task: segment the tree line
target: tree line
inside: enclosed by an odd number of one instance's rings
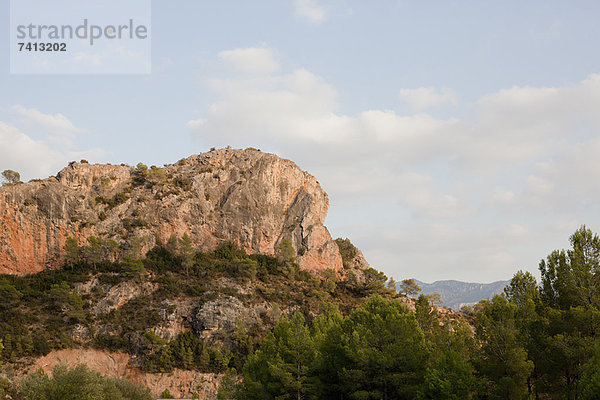
[[[345,317],[335,310],[312,318],[299,312],[282,319],[268,335],[260,349],[250,356],[241,371],[229,371],[220,392],[220,399],[542,399],[600,399],[600,238],[584,225],[570,237],[570,250],[555,251],[539,263],[541,283],[529,272],[518,271],[502,294],[481,302],[466,311],[470,324],[461,319],[440,318],[437,310],[424,295],[415,300],[415,313],[396,300],[375,296]]]

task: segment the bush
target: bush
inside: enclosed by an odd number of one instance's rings
[[[21,183],[20,176],[21,175],[17,172],[12,170],[4,170],[2,173],[2,177],[10,184],[16,184]]]
[[[84,365],[79,365],[71,369],[63,365],[58,365],[53,368],[52,378],[40,370],[29,375],[20,382],[19,389],[21,397],[25,400],[57,400],[80,399],[109,400],[151,400],[150,389],[137,386],[128,381],[114,378],[106,378]]]
[[[348,238],[343,239],[338,237],[335,241],[338,246],[342,260],[344,268],[349,268],[353,259],[355,258],[358,253],[358,249],[354,246]]]
[[[219,259],[230,260],[234,260],[243,258],[248,257],[246,253],[242,248],[241,250],[235,242],[227,241],[221,244],[213,253],[215,257]]]

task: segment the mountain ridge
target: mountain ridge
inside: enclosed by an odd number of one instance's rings
[[[222,241],[234,241],[249,253],[274,255],[280,246],[289,242],[301,269],[318,271],[329,268],[339,271],[342,267],[341,256],[324,223],[329,207],[329,198],[315,178],[291,161],[255,149],[237,150],[226,148],[191,156],[160,168],[156,167],[101,164],[90,164],[86,161],[72,162],[54,177],[0,187],[0,273],[23,275],[61,266],[66,262],[64,248],[67,238],[74,237],[82,248],[92,236],[115,242],[120,248],[107,258],[141,257],[158,244],[164,244],[173,236],[189,235],[195,248],[204,251],[214,250]]]
[[[501,280],[489,283],[466,282],[455,280],[441,280],[430,283],[423,282],[415,279],[415,283],[421,287],[422,293],[426,295],[435,293],[439,293],[443,301],[443,306],[456,310],[460,310],[462,306],[473,305],[479,301],[493,297],[493,295],[501,293],[506,285],[511,281],[507,280]]]

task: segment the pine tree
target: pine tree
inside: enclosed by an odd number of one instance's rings
[[[189,369],[193,366],[194,362],[194,355],[192,351],[189,347],[182,344],[181,347],[180,351],[182,367],[184,369]]]
[[[320,370],[321,384],[321,398],[402,399],[412,399],[417,398],[419,388],[423,385],[426,366],[429,358],[429,350],[424,336],[413,313],[399,302],[385,300],[378,296],[373,296],[360,308],[351,313],[338,328],[334,325],[323,340],[320,359],[324,361]]]
[[[414,279],[406,279],[401,282],[400,287],[400,292],[407,296],[413,296],[417,294],[421,291],[421,288],[415,283]]]
[[[593,355],[589,361],[581,368],[583,372],[580,385],[579,392],[581,396],[581,400],[600,400],[600,340],[598,340],[595,345]]]
[[[189,270],[193,267],[194,261],[194,251],[193,242],[189,235],[186,232],[182,237],[179,242],[179,246],[182,263],[186,275],[189,275]]]
[[[249,398],[263,399],[272,398],[289,398],[300,399],[311,396],[315,389],[310,379],[310,372],[317,354],[314,342],[309,330],[306,326],[304,318],[301,313],[295,312],[290,320],[285,316],[278,322],[273,333],[269,333],[261,349],[249,358],[244,368],[244,387]]]
[[[207,344],[203,344],[200,352],[199,359],[199,365],[201,370],[204,371],[209,371],[210,369],[210,363],[211,359]]]
[[[80,261],[80,250],[78,241],[72,237],[68,237],[65,242],[63,249],[65,250],[65,258],[66,264],[72,266]]]
[[[171,255],[175,255],[178,253],[179,245],[179,240],[175,234],[172,234],[169,238],[166,245],[166,249],[168,250]]]
[[[477,363],[478,370],[487,380],[487,385],[483,389],[490,399],[520,399],[525,397],[528,391],[526,383],[532,372],[534,365],[528,358],[526,350],[519,341],[519,331],[516,321],[517,306],[508,302],[505,296],[496,294],[491,301],[483,301],[476,320],[476,334],[482,345],[479,359]]]
[[[10,184],[16,184],[21,183],[20,176],[21,175],[17,172],[12,170],[4,170],[2,173],[2,177]]]

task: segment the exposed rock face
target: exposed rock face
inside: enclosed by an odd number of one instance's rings
[[[56,177],[0,188],[0,273],[25,274],[61,266],[64,262],[63,247],[68,236],[76,238],[82,247],[90,236],[115,240],[126,251],[136,256],[143,255],[159,241],[165,244],[173,234],[180,237],[187,232],[198,250],[212,250],[223,240],[235,241],[247,251],[273,255],[280,243],[287,239],[297,252],[300,267],[307,270],[342,269],[342,263],[338,248],[323,224],[329,207],[328,197],[314,177],[298,168],[293,162],[259,151],[222,149],[190,157],[163,168],[146,171],[128,166],[96,165],[85,163],[72,163],[61,171]]]
[[[189,299],[180,299],[178,300],[164,300],[159,311],[161,322],[152,329],[154,333],[163,339],[168,341],[176,339],[178,335],[186,330],[187,326],[186,322],[191,319],[191,317],[193,310],[196,306],[196,302]]]
[[[40,358],[24,373],[36,371],[41,368],[45,373],[51,373],[53,367],[58,364],[63,364],[72,367],[79,364],[83,364],[107,377],[127,379],[135,383],[149,388],[154,398],[158,398],[164,389],[168,389],[175,398],[191,397],[196,393],[200,399],[212,400],[216,399],[218,387],[221,379],[221,375],[180,370],[176,369],[169,373],[145,373],[138,369],[131,366],[130,356],[124,353],[100,351],[91,349],[67,349],[52,352],[45,356]]]
[[[94,314],[108,313],[113,310],[119,308],[130,300],[142,294],[149,294],[155,291],[157,285],[147,282],[141,284],[129,281],[122,282],[115,286],[111,286],[105,297],[97,303],[91,308],[91,312]]]
[[[363,254],[358,248],[355,256],[350,262],[350,269],[354,270],[358,270],[361,271],[370,268],[370,266]]]
[[[241,301],[234,297],[227,297],[204,303],[192,318],[192,326],[197,333],[201,334],[205,331],[210,331],[222,329],[234,329],[237,317],[241,317],[245,323],[254,323],[258,318],[258,314],[256,310],[247,309]]]

